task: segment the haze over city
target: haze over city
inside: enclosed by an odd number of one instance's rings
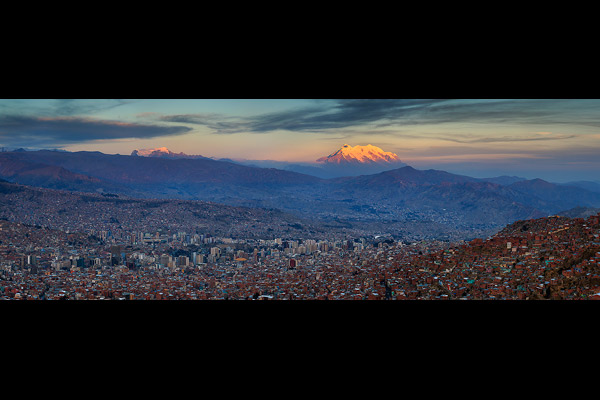
[[[600,99],[429,99],[421,100],[399,99],[183,99],[112,100],[108,99],[0,99],[0,144],[10,149],[61,149],[69,151],[99,151],[103,153],[128,155],[135,149],[165,147],[174,152],[218,158],[310,163],[337,150],[347,143],[352,146],[370,144],[397,155],[401,161],[417,169],[435,169],[477,177],[508,175],[530,179],[539,178],[554,182],[597,180],[600,163]]]

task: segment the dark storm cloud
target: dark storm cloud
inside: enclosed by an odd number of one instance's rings
[[[598,100],[538,100],[532,99],[504,100],[458,100],[436,99],[413,100],[407,99],[344,99],[342,100],[320,101],[320,105],[246,117],[234,117],[215,114],[194,114],[163,116],[159,119],[164,121],[203,125],[209,127],[216,133],[225,134],[245,132],[252,133],[263,133],[279,130],[302,132],[306,131],[328,133],[341,129],[369,125],[374,128],[431,124],[454,123],[502,123],[537,124],[576,124],[600,127],[600,109]]]
[[[66,117],[34,117],[18,115],[1,115],[0,120],[0,141],[1,145],[22,146],[60,146],[75,143],[97,140],[104,140],[128,138],[150,138],[154,137],[185,134],[193,129],[183,126],[164,126],[145,124],[124,123],[120,122],[99,120],[88,118]]]

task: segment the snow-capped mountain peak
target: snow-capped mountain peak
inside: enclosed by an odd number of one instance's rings
[[[158,147],[160,148],[142,149],[136,149],[132,151],[131,156],[153,157],[174,158],[206,158],[199,155],[188,155],[182,152],[180,153],[175,153],[171,151],[165,147]]]
[[[131,155],[135,155],[147,157],[155,156],[159,156],[163,154],[175,154],[165,147],[159,147],[161,148],[143,149],[135,149],[132,153]]]
[[[339,150],[325,157],[322,157],[315,161],[322,163],[329,163],[338,164],[347,163],[370,164],[375,163],[380,164],[401,163],[400,159],[395,153],[387,152],[376,146],[369,144],[365,146],[357,145],[353,147],[345,143]]]

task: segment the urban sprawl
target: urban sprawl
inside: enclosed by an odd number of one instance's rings
[[[91,299],[140,300],[202,299],[225,300],[280,300],[313,299],[317,300],[488,299],[600,299],[600,214],[587,218],[551,217],[515,222],[489,238],[462,242],[419,241],[415,242],[400,241],[387,237],[360,237],[353,239],[278,238],[268,239],[214,236],[197,232],[158,230],[152,232],[102,229],[81,233],[0,219],[0,299],[31,300],[82,300]]]

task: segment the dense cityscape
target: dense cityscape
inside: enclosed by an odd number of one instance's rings
[[[462,242],[427,241],[409,242],[386,237],[365,236],[349,239],[298,237],[278,237],[271,239],[207,234],[198,229],[191,231],[166,229],[113,231],[101,228],[85,232],[75,223],[68,229],[61,230],[3,219],[0,223],[0,298],[20,300],[97,299],[134,300],[206,299],[217,300],[276,300],[313,299],[317,300],[486,299],[600,299],[600,214],[585,218],[549,217],[515,222],[491,237]]]

